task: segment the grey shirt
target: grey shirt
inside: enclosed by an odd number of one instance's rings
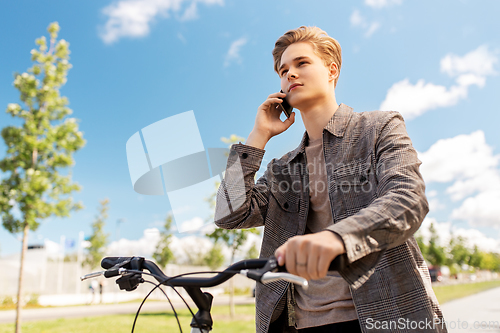
[[[348,284],[337,272],[329,272],[326,277],[318,280],[310,280],[307,290],[297,285],[295,289],[295,302],[296,328],[300,329],[305,328],[325,325],[358,319]],[[325,161],[323,150],[323,138],[314,141],[309,139],[308,145],[305,147],[309,180],[309,190],[310,204],[305,233],[313,233],[322,231],[333,224],[333,220],[328,192]]]

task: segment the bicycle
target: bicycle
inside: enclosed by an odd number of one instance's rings
[[[164,285],[172,288],[183,301],[193,316],[191,323],[191,333],[208,333],[212,331],[213,322],[211,312],[213,297],[209,292],[201,292],[201,288],[214,287],[228,280],[236,274],[240,274],[260,283],[267,283],[282,280],[297,284],[307,288],[308,284],[306,279],[286,272],[285,267],[278,265],[276,258],[272,257],[267,259],[251,259],[243,260],[231,265],[222,271],[190,272],[171,277],[166,276],[155,263],[142,257],[104,257],[101,262],[101,267],[106,270],[88,274],[81,277],[81,281],[103,275],[107,278],[122,276],[115,281],[121,290],[132,291],[136,289],[140,283],[148,282],[156,285],[146,296],[142,302],[136,314],[132,328],[132,333],[134,332],[135,324],[143,304],[152,292],[158,288],[164,293],[173,311],[181,333],[182,329],[176,312],[172,303],[167,295],[159,286]],[[174,287],[183,287],[198,308],[198,312],[194,314],[185,300]],[[343,256],[339,256],[333,260],[330,266],[329,271],[338,270],[346,264]],[[189,275],[204,274],[210,273],[217,274],[212,277],[185,277]],[[144,280],[143,275],[153,276],[159,283]],[[142,271],[146,269],[149,273]]]

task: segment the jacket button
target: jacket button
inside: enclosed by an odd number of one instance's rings
[[[242,156],[243,159],[245,159],[249,156],[248,155],[247,153],[243,153]]]
[[[359,251],[361,250],[361,248],[359,244],[356,245],[356,250]]]
[[[287,209],[289,208],[289,206],[288,202],[285,202],[284,204],[284,208]]]

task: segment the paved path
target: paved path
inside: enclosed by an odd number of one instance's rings
[[[495,288],[489,290],[456,300],[445,303],[441,306],[445,320],[448,324],[448,332],[453,333],[500,333],[500,288]]]
[[[94,316],[99,316],[117,314],[135,314],[140,303],[132,303],[120,304],[98,305],[60,307],[36,309],[24,309],[22,312],[22,321],[29,321],[46,320],[64,318],[89,317]],[[143,311],[154,312],[171,310],[169,303],[165,301],[155,301],[153,302],[146,302],[141,310],[141,314]],[[0,323],[14,323],[15,319],[15,310],[10,310],[6,311],[0,311]],[[235,304],[251,304],[255,302],[254,297],[235,296]],[[227,305],[229,301],[227,296],[218,296],[214,298],[214,305]],[[185,304],[180,301],[172,301],[176,310],[185,308]]]

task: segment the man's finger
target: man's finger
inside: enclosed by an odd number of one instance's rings
[[[286,243],[275,250],[275,257],[277,258],[278,264],[279,266],[283,266],[285,263],[286,247]]]
[[[286,268],[288,272],[292,274],[297,275],[296,264],[296,247],[294,246],[290,246],[291,239],[287,242],[288,246],[287,250],[285,254],[285,258]]]

